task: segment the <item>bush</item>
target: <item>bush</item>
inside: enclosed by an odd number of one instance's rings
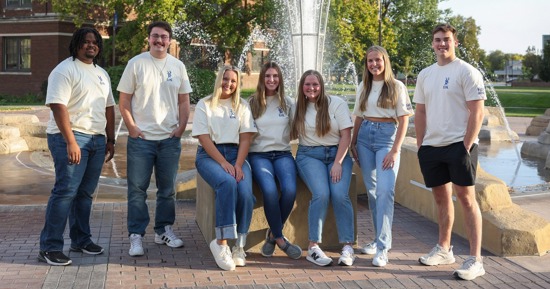
[[[212,71],[207,69],[203,69],[192,66],[186,68],[187,70],[193,92],[190,95],[190,102],[195,105],[200,99],[212,94],[215,81],[217,75]]]
[[[116,102],[118,103],[119,94],[117,90],[116,89],[120,81],[120,79],[124,70],[125,66],[126,65],[119,65],[117,66],[113,66],[105,68],[105,69],[109,75],[111,80],[111,88]]]

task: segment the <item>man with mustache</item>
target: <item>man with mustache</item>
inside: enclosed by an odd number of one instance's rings
[[[129,251],[129,256],[139,256],[144,255],[142,240],[150,220],[146,200],[151,177],[154,168],[157,191],[154,229],[155,233],[155,243],[167,245],[174,248],[183,246],[183,241],[175,235],[172,226],[175,220],[175,183],[181,150],[181,137],[185,129],[189,115],[189,93],[192,91],[185,66],[182,62],[168,53],[172,35],[171,25],[166,22],[159,21],[150,23],[147,29],[148,35],[149,50],[134,57],[129,61],[124,71],[117,89],[120,93],[119,109],[129,132],[127,147],[128,214],[127,226],[131,245]]]

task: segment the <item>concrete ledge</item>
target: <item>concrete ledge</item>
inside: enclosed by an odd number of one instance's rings
[[[550,250],[550,226],[548,222],[538,215],[529,212],[512,203],[506,184],[497,178],[485,172],[479,166],[476,187],[476,193],[483,219],[483,234],[482,247],[494,254],[501,256],[526,255],[543,255]],[[437,223],[437,209],[430,189],[425,187],[418,163],[416,142],[413,138],[407,137],[402,147],[401,156],[401,163],[396,186],[395,201]],[[453,232],[467,239],[461,206],[454,196],[455,209],[455,220],[453,228]]]
[[[547,159],[547,157],[550,151],[550,145],[541,143],[537,141],[527,141],[522,144],[521,150],[521,154],[522,154],[542,159]]]
[[[297,196],[293,210],[287,221],[283,230],[283,234],[292,242],[298,245],[306,250],[309,242],[308,233],[308,214],[309,202],[311,199],[311,193],[299,177],[298,179],[297,188]],[[213,189],[197,173],[196,178],[196,220],[199,227],[206,242],[209,242],[215,238],[215,195]],[[258,187],[254,184],[254,194],[256,198],[250,229],[245,250],[259,252],[263,243],[268,225],[263,208],[263,197]],[[329,209],[325,223],[322,237],[323,241],[321,245],[323,249],[339,249],[342,245],[338,242],[338,238],[333,210],[330,204]],[[355,188],[356,175],[353,175],[350,186],[350,198],[352,201],[354,211],[355,237],[357,241],[357,196]]]

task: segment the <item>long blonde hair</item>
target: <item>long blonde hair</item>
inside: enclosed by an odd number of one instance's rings
[[[207,99],[210,100],[210,107],[213,108],[217,107],[220,97],[222,93],[222,87],[223,77],[226,71],[234,71],[237,75],[237,80],[236,87],[235,91],[231,94],[232,105],[233,109],[237,110],[240,104],[241,79],[241,71],[236,67],[227,65],[222,67],[219,71],[215,82],[213,91],[212,95]]]
[[[291,139],[295,139],[304,134],[305,132],[305,116],[307,109],[308,101],[303,91],[303,88],[306,77],[312,75],[316,77],[320,84],[320,93],[316,102],[315,105],[317,111],[315,128],[317,136],[321,137],[328,133],[331,129],[329,111],[329,97],[325,92],[324,82],[322,76],[318,71],[313,70],[309,70],[304,72],[299,82],[298,91],[296,102],[296,109],[291,129]]]
[[[364,66],[363,78],[362,82],[363,86],[363,90],[360,96],[360,111],[365,111],[367,107],[367,101],[372,88],[373,75],[368,69],[368,61],[367,57],[370,52],[377,52],[382,54],[384,62],[384,70],[383,75],[384,79],[384,83],[378,99],[377,106],[383,108],[395,108],[397,104],[398,94],[397,88],[395,82],[395,78],[392,70],[389,56],[387,52],[383,47],[374,45],[368,48],[366,52]]]
[[[259,78],[256,90],[256,92],[250,97],[249,102],[254,120],[263,115],[265,111],[267,103],[265,93],[265,76],[268,69],[272,68],[276,70],[278,74],[279,80],[279,84],[277,88],[278,95],[279,99],[279,104],[282,109],[288,114],[287,107],[284,90],[284,83],[281,70],[278,64],[274,62],[270,61],[263,65],[259,75]]]

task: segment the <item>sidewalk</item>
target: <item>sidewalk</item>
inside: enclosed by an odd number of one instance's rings
[[[0,206],[0,288],[190,288],[219,288],[223,286],[230,288],[500,288],[550,288],[550,255],[543,256],[502,258],[483,252],[487,274],[472,281],[455,280],[450,273],[459,267],[468,252],[467,241],[457,236],[453,236],[454,253],[457,258],[457,264],[435,267],[429,267],[418,264],[417,259],[432,248],[437,241],[437,225],[406,208],[396,204],[393,234],[393,248],[390,254],[390,263],[384,269],[371,266],[372,256],[359,255],[352,267],[337,266],[319,267],[302,258],[293,261],[277,250],[273,258],[266,258],[257,253],[248,253],[246,266],[231,272],[219,270],[195,222],[195,203],[190,201],[178,201],[176,223],[173,230],[184,240],[185,248],[172,248],[154,243],[154,233],[150,225],[144,240],[146,255],[141,257],[130,257],[126,226],[127,207],[125,202],[95,202],[91,219],[93,239],[107,250],[101,255],[93,256],[69,252],[74,264],[64,267],[51,266],[37,261],[39,233],[42,227],[45,205],[19,206]],[[358,235],[361,243],[372,237],[371,221],[367,208],[366,197],[361,195],[358,206]],[[335,259],[340,255],[338,251],[326,252]],[[68,246],[70,240],[65,239],[65,252],[69,253]],[[519,263],[537,265],[527,268]]]

